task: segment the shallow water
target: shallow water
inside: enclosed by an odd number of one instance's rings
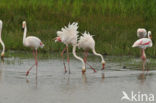
[[[121,97],[123,96],[122,91],[128,92],[126,93],[129,94],[133,91],[136,93],[140,92],[143,93],[152,94],[156,95],[156,72],[155,70],[143,72],[139,70],[139,64],[137,69],[135,64],[135,66],[129,66],[133,63],[130,62],[127,66],[128,59],[119,60],[111,61],[111,59],[113,60],[118,57],[106,57],[107,64],[106,65],[105,71],[102,71],[101,68],[100,60],[94,58],[90,58],[89,63],[98,71],[95,73],[87,66],[87,72],[83,75],[81,72],[81,63],[73,58],[71,59],[70,64],[71,74],[65,73],[64,75],[64,71],[61,59],[51,58],[46,59],[46,58],[39,60],[38,75],[37,80],[35,73],[36,73],[35,66],[32,70],[26,79],[25,73],[28,68],[34,63],[34,59],[17,57],[15,58],[5,58],[4,64],[1,61],[0,68],[0,103],[130,103],[126,101],[121,101]],[[139,62],[139,59],[133,59]],[[128,69],[123,69],[124,66]],[[132,71],[131,68],[135,68]],[[151,68],[154,68],[153,65]]]

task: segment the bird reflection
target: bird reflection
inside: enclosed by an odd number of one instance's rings
[[[145,59],[142,63],[142,68],[143,72],[144,72],[146,64],[146,60]]]
[[[85,73],[82,73],[82,77],[83,83],[87,83],[87,78]]]
[[[0,80],[1,82],[4,76],[4,69],[3,71],[4,67],[3,69],[4,64],[3,60],[0,64]]]
[[[143,73],[139,74],[138,79],[138,81],[139,79],[142,84],[144,83],[146,79],[146,75],[145,72],[141,72]]]
[[[104,81],[105,77],[104,71],[101,76],[102,80],[102,83]]]
[[[38,86],[38,73],[37,75],[38,70],[38,66],[36,66],[36,72],[35,85],[36,89]],[[30,81],[26,75],[26,83],[29,83]]]

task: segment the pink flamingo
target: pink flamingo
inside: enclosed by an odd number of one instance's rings
[[[139,39],[135,42],[134,43],[132,46],[132,47],[136,47],[141,48],[142,52],[142,56],[141,57],[143,61],[143,71],[144,69],[144,65],[146,61],[146,58],[145,49],[149,47],[152,47],[153,43],[152,45],[152,39],[151,41],[152,38],[151,31],[148,31],[148,38],[143,38]]]
[[[3,49],[1,54],[1,58],[3,61],[5,50],[5,45],[1,37],[2,27],[3,23],[1,19],[0,22],[0,42],[2,45]]]
[[[105,61],[102,55],[96,52],[95,49],[95,42],[92,35],[91,36],[89,32],[87,33],[88,32],[84,32],[80,38],[80,40],[78,42],[78,47],[83,49],[85,51],[85,55],[84,60],[86,65],[88,53],[88,49],[89,51],[91,49],[94,55],[101,57],[102,69],[103,71],[105,66]],[[83,72],[85,72],[84,70]]]
[[[24,28],[23,41],[23,45],[27,47],[33,48],[33,53],[35,60],[35,64],[33,65],[32,66],[32,67],[27,70],[26,75],[27,76],[28,76],[30,71],[34,65],[36,65],[36,77],[37,75],[37,68],[38,64],[37,55],[37,50],[39,47],[42,48],[44,47],[44,45],[39,38],[38,38],[34,36],[30,36],[26,37],[27,29],[26,21],[23,21],[22,26],[23,30]]]

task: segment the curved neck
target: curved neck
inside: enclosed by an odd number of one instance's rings
[[[150,32],[148,32],[148,38],[151,39],[151,37],[152,37]]]
[[[85,64],[83,59],[82,58],[77,56],[76,53],[76,49],[77,45],[73,45],[73,49],[72,54],[73,52],[74,57],[82,62],[82,68],[85,68]]]
[[[4,42],[3,42],[1,37],[2,27],[0,29],[0,42],[2,45],[3,49],[1,54],[4,54],[5,50],[5,46]]]
[[[23,43],[26,38],[27,28],[26,24],[25,24],[23,36]]]
[[[92,50],[92,51],[94,55],[101,57],[101,58],[102,61],[100,62],[104,63],[105,62],[103,56],[95,51],[95,49]]]

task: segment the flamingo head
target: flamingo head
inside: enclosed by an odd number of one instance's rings
[[[57,37],[53,40],[55,40],[55,42],[62,42],[61,38],[59,37]]]
[[[102,61],[102,70],[106,69],[105,68],[105,61]]]
[[[22,24],[22,25],[23,30],[26,26],[26,21],[23,21]]]
[[[151,31],[148,31],[148,38],[152,39],[152,36]]]
[[[83,74],[87,71],[86,70],[85,68],[82,68],[82,72]]]

